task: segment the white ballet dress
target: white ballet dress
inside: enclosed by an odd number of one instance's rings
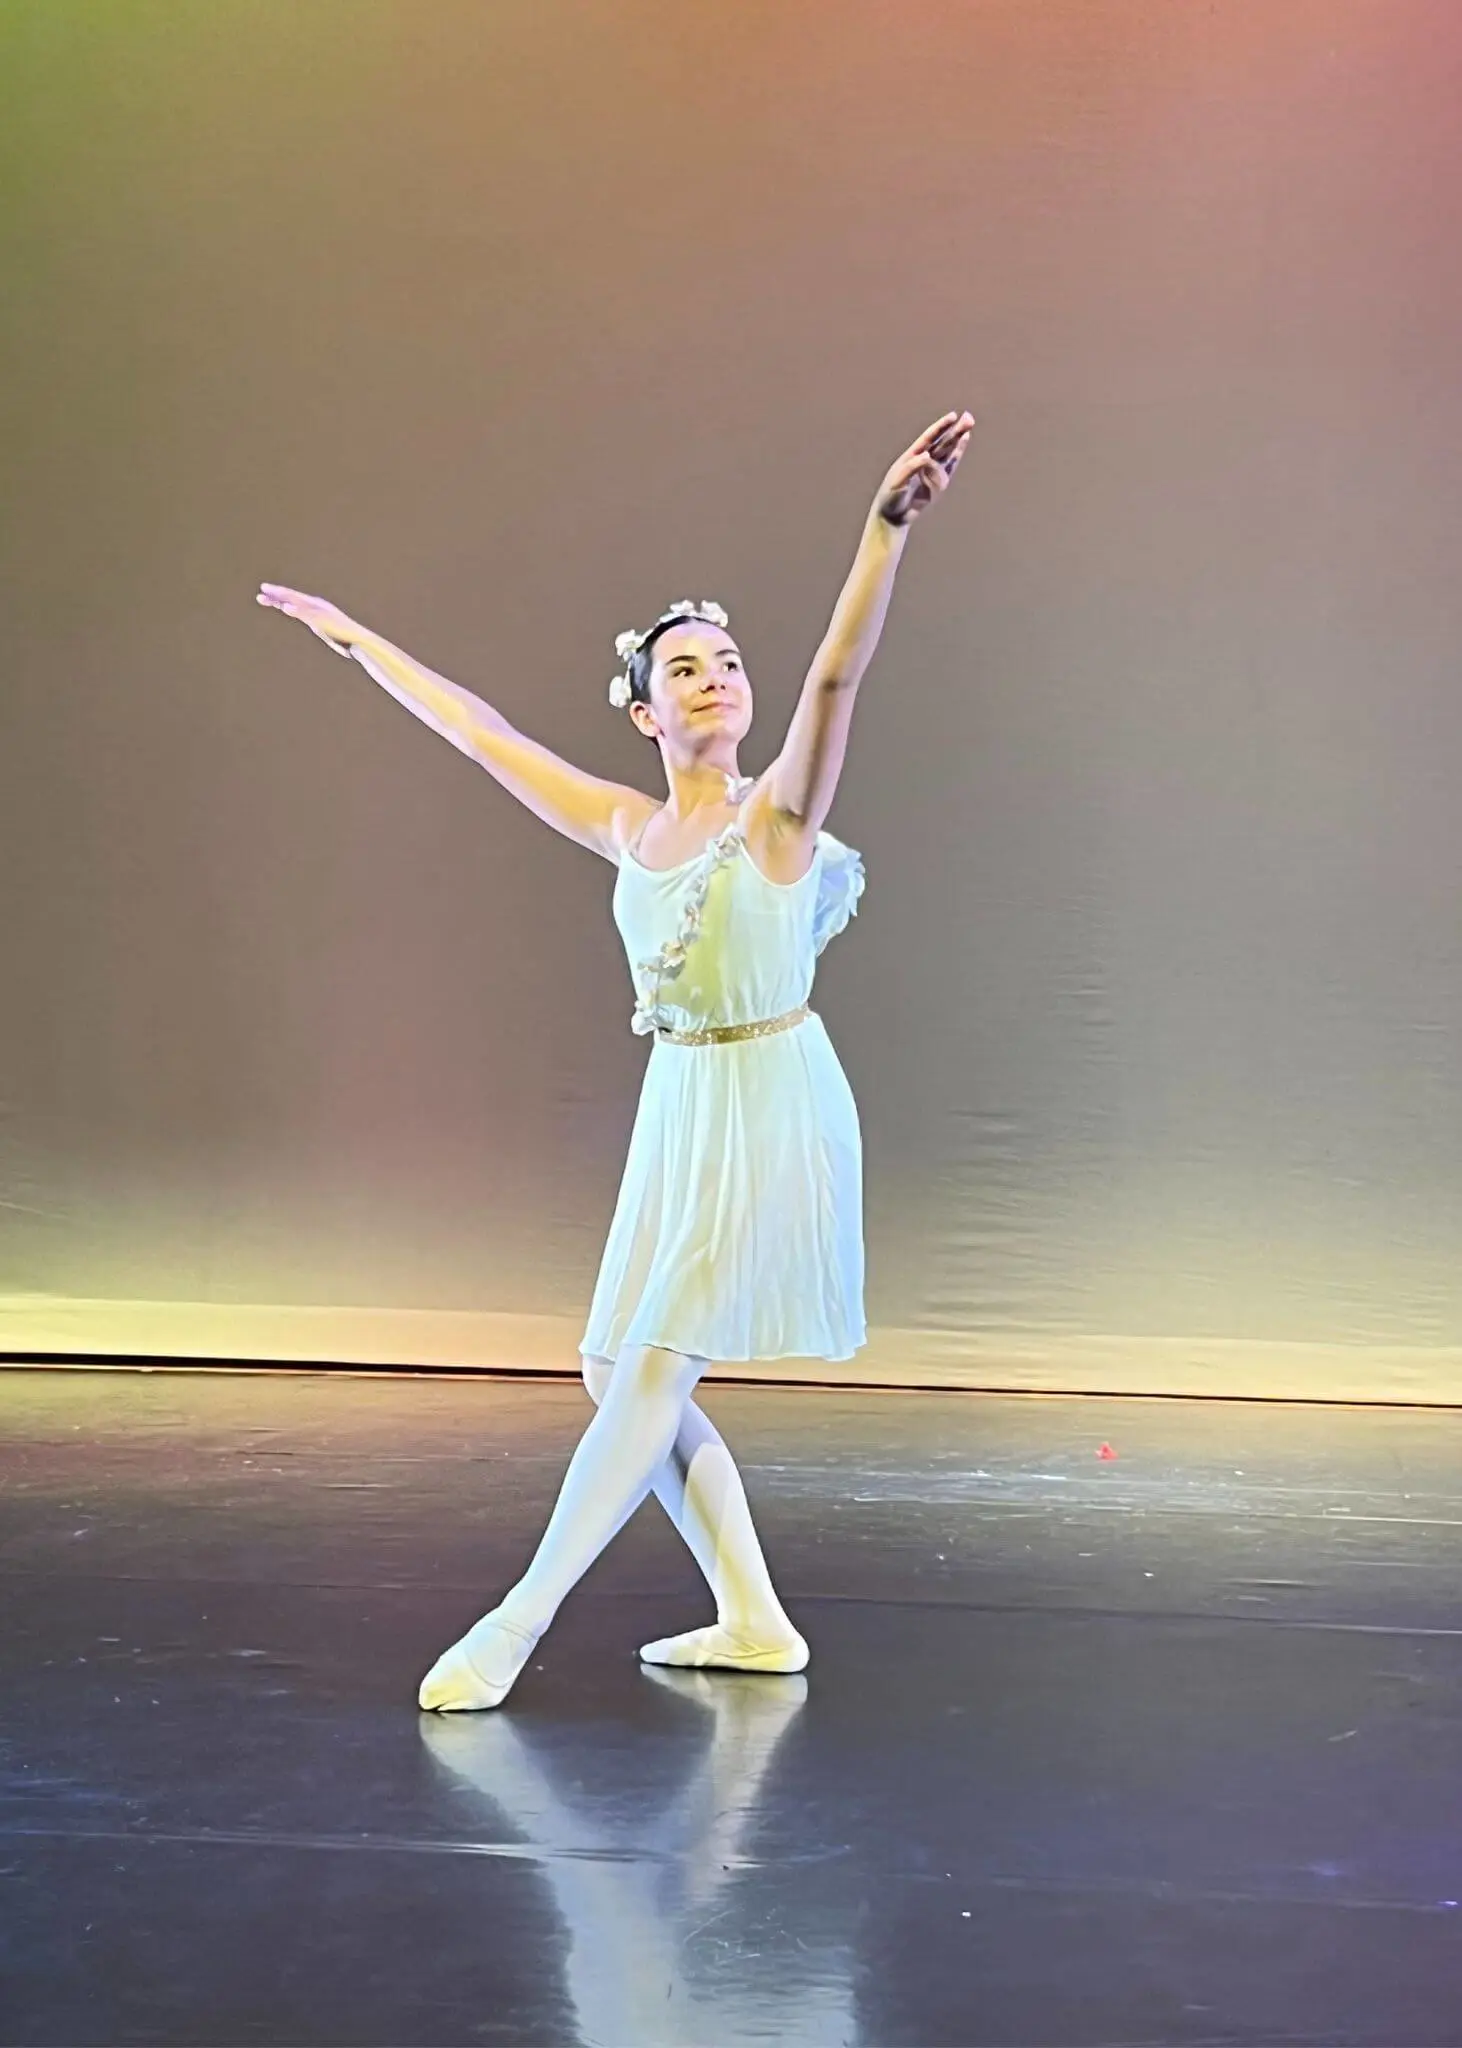
[[[580,1352],[612,1360],[626,1347],[653,1346],[723,1362],[795,1358],[847,1360],[865,1343],[861,1133],[853,1093],[820,1017],[808,1008],[818,954],[854,913],[865,883],[862,857],[826,832],[818,833],[811,868],[794,884],[775,884],[756,866],[738,816],[702,853],[663,872],[643,867],[631,846],[622,855],[611,901],[637,990],[632,1029],[654,1038]]]

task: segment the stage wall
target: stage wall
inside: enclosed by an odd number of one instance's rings
[[[323,591],[588,769],[657,788],[655,756],[606,701],[615,633],[684,594],[726,603],[758,696],[745,770],[772,756],[884,467],[933,414],[969,403],[980,424],[953,494],[913,536],[829,826],[867,859],[860,915],[824,956],[815,997],[854,1084],[865,1136],[871,1346],[843,1378],[1462,1400],[1462,265],[1462,13],[1448,0],[900,0],[900,5],[546,0],[12,0],[0,10],[4,665],[0,798],[0,1352],[572,1367],[644,1066],[603,862],[558,838],[352,667],[252,600],[261,578]]]

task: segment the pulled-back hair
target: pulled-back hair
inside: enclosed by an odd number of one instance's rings
[[[648,631],[627,667],[631,702],[637,701],[648,705],[650,700],[650,680],[654,665],[654,647],[666,631],[675,626],[703,623],[682,613],[668,612],[660,617]]]
[[[628,629],[616,637],[616,651],[624,665],[623,672],[612,680],[609,691],[610,703],[621,709],[629,709],[636,700],[648,706],[650,699],[650,681],[654,663],[654,649],[660,637],[674,625],[698,622],[724,630],[729,623],[725,609],[715,602],[683,599],[668,607],[644,633]]]

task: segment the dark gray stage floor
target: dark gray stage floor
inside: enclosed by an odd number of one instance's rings
[[[525,1561],[589,1404],[566,1383],[2,1372],[0,2035],[7,2044],[743,2044],[1357,2044],[1433,2048],[1462,2042],[1462,1414],[712,1387],[705,1400],[740,1453],[785,1597],[814,1649],[806,1680],[644,1673],[634,1646],[710,1615],[696,1572],[652,1501],[578,1589],[503,1711],[446,1720],[417,1714],[418,1677]]]

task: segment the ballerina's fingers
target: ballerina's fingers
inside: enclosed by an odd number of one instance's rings
[[[911,456],[922,454],[933,447],[937,441],[945,435],[953,424],[962,416],[951,411],[946,413],[924,430],[912,445],[909,452]]]
[[[906,492],[917,487],[921,482],[926,480],[938,466],[935,457],[929,452],[916,454],[911,452],[896,468],[891,479],[891,486],[895,491]]]
[[[257,594],[257,602],[305,625],[325,645],[344,659],[353,659],[352,647],[331,634],[320,615],[321,609],[320,601],[285,586],[263,584]]]

